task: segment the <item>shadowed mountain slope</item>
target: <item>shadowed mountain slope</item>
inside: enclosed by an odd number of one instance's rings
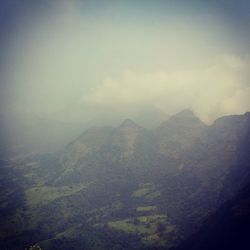
[[[10,172],[12,168],[19,171],[19,176],[15,183],[22,187],[20,190],[22,199],[18,209],[13,210],[9,215],[8,210],[0,223],[6,226],[1,231],[2,247],[16,250],[13,241],[24,247],[32,243],[37,243],[46,249],[77,249],[79,245],[86,249],[171,249],[198,232],[210,217],[226,202],[234,197],[243,188],[250,183],[250,160],[249,156],[250,140],[250,114],[222,117],[209,126],[202,123],[191,111],[186,110],[172,117],[154,130],[146,130],[128,118],[119,127],[93,127],[83,132],[77,139],[55,154],[31,156],[21,161],[9,162],[6,167]],[[3,188],[3,198],[7,201],[12,198],[7,194],[11,191],[12,186]]]

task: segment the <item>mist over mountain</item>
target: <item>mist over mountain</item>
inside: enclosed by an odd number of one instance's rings
[[[90,0],[0,0],[0,250],[218,250],[250,250],[249,234],[250,140],[250,0],[222,0],[218,1],[184,0],[167,1],[157,0]]]
[[[63,147],[76,137],[77,137],[82,130],[88,126],[85,124],[64,122],[30,114],[21,114],[5,113],[0,115],[0,124],[2,136],[1,135],[2,140],[0,144],[0,150],[1,158],[8,158],[12,156],[19,156],[31,154],[44,153],[53,152],[58,150]]]
[[[215,238],[213,228],[218,222],[219,228],[215,226],[221,233],[227,225],[220,221],[228,217],[233,205],[238,206],[237,211],[241,211],[243,218],[249,218],[245,205],[238,198],[250,182],[249,150],[250,142],[250,114],[228,116],[219,118],[211,125],[206,125],[188,109],[174,115],[154,129],[145,129],[130,119],[126,119],[118,126],[92,127],[86,130],[66,146],[55,153],[30,155],[19,159],[13,158],[2,162],[1,192],[1,249],[22,249],[35,244],[44,249],[133,249],[192,249],[198,249],[209,241],[214,247],[223,245],[225,235]],[[234,247],[229,249],[246,249],[250,241],[240,241],[238,233],[231,241]],[[233,228],[227,232],[233,237]]]
[[[16,112],[3,112],[0,116],[0,131],[2,140],[0,144],[0,151],[1,157],[5,158],[11,156],[21,156],[27,154],[55,152],[62,148],[79,136],[81,132],[93,126],[103,126],[108,125],[117,126],[124,119],[119,116],[114,118],[106,117],[96,117],[89,121],[82,121],[85,119],[80,119],[79,121],[67,122],[65,117],[57,120],[52,117],[49,117],[43,114],[36,115],[31,113],[25,112],[20,113]],[[131,117],[134,121],[142,126],[150,129],[158,126],[162,122],[167,119],[169,116],[155,107],[149,106],[145,108],[142,108]],[[83,110],[79,110],[79,116],[84,116]]]
[[[107,0],[102,4],[94,0],[92,4],[85,0],[59,1],[38,1],[32,4],[27,1],[16,0],[11,2],[3,0],[2,6],[6,16],[2,18],[4,26],[0,31],[3,35],[1,75],[1,102],[0,113],[13,111],[21,114],[30,113],[38,116],[42,114],[47,119],[73,123],[80,123],[96,125],[107,125],[119,122],[127,116],[143,126],[140,122],[155,126],[155,120],[162,122],[161,113],[171,115],[189,107],[204,123],[211,124],[217,118],[225,115],[246,113],[250,108],[249,97],[249,42],[243,41],[249,32],[247,25],[237,25],[240,20],[249,20],[248,14],[244,11],[250,7],[246,0],[239,5],[243,15],[237,12],[238,8],[233,1],[216,3],[191,0],[189,4],[180,2],[147,1],[143,6],[140,2]],[[228,21],[229,10],[234,10],[237,17]],[[152,123],[141,114],[142,110],[150,113]],[[244,27],[241,35],[237,33]]]

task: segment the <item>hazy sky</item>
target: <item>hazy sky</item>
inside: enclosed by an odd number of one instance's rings
[[[250,37],[250,4],[246,1],[229,0],[219,1],[175,1],[171,0],[159,1],[82,1],[78,0],[60,1],[31,1],[14,0],[2,2],[1,19],[1,69],[1,112],[32,113],[55,119],[89,122],[104,118],[112,120],[133,117],[146,107],[152,106],[170,115],[188,107],[204,121],[210,123],[218,117],[223,115],[243,113],[250,110],[250,85],[249,81],[250,63],[249,51]]]

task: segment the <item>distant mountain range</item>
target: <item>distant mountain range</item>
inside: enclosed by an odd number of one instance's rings
[[[81,132],[87,125],[79,123],[69,123],[51,119],[46,119],[46,118],[29,114],[24,114],[20,115],[14,114],[0,114],[0,134],[1,138],[0,147],[0,157],[3,158],[22,156],[29,154],[44,153],[53,152],[58,150],[77,137]]]
[[[61,114],[54,114],[54,116],[44,115],[43,114],[37,115],[29,113],[18,113],[12,112],[0,114],[0,136],[1,140],[0,145],[0,158],[7,158],[13,156],[17,157],[17,156],[21,157],[32,154],[43,153],[51,153],[60,150],[73,140],[78,137],[81,132],[86,130],[94,125],[107,124],[117,125],[122,119],[119,115],[112,119],[110,117],[95,117],[91,120],[88,120],[84,115],[83,107],[80,104],[80,106],[73,107],[77,109],[77,116],[78,118],[69,116],[70,110],[66,111]],[[148,106],[140,109],[131,117],[140,125],[150,129],[157,127],[162,122],[170,117],[154,106]],[[69,120],[72,122],[65,122]]]
[[[0,221],[1,249],[21,249],[37,243],[43,249],[118,249],[223,249],[214,247],[223,245],[225,235],[231,235],[234,222],[229,224],[222,222],[230,217],[233,221],[238,212],[245,219],[249,219],[248,205],[239,198],[250,184],[250,113],[221,117],[209,126],[200,121],[190,110],[184,110],[163,122],[156,129],[146,129],[127,118],[119,127],[93,127],[86,130],[68,145],[55,153],[31,155],[21,159],[2,160],[1,193],[0,198],[2,202],[0,208],[3,215]],[[250,247],[249,240],[244,241],[231,249],[246,249]],[[221,233],[229,225],[229,234],[221,235],[221,240],[215,235],[217,231]],[[210,248],[203,248],[208,241]],[[241,241],[237,235],[235,242]]]

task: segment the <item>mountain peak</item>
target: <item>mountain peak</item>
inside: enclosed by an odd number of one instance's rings
[[[198,126],[199,128],[200,126],[202,127],[206,125],[197,117],[194,114],[191,110],[187,109],[184,110],[172,116],[166,121],[162,123],[159,127],[159,128],[163,128],[171,126],[172,127],[175,129],[177,126],[180,127],[191,127],[193,128]]]
[[[178,113],[170,117],[169,122],[176,122],[180,123],[179,122],[187,124],[185,123],[202,124],[204,123],[189,109],[184,109],[186,110],[181,111]]]
[[[183,110],[172,116],[173,117],[174,117],[178,118],[176,117],[181,118],[179,117],[184,118],[191,118],[196,117],[193,112],[193,111],[189,109],[184,109],[186,110]]]
[[[120,128],[139,128],[139,124],[138,126],[133,120],[129,119],[125,119],[120,126]]]

